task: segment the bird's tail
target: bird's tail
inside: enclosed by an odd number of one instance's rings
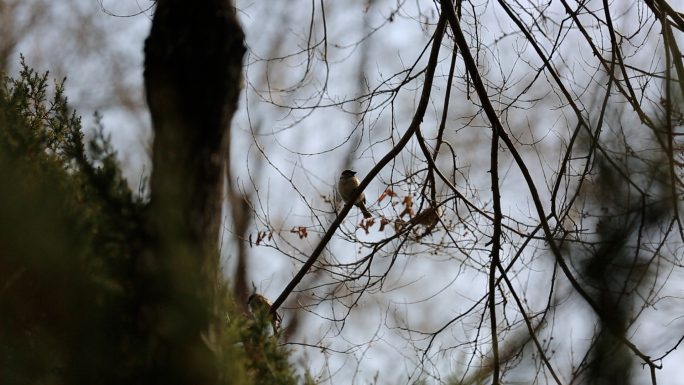
[[[367,209],[363,203],[360,203],[358,206],[361,211],[362,211],[364,218],[371,218],[372,216],[372,215]]]

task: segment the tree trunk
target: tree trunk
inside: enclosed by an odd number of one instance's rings
[[[243,34],[232,5],[228,0],[185,1],[175,0],[159,0],[150,33],[145,45],[145,86],[155,134],[149,215],[150,249],[142,263],[145,280],[141,285],[145,298],[142,308],[142,324],[151,337],[148,354],[150,373],[154,382],[203,384],[216,383],[218,376],[216,355],[220,347],[219,291],[221,280],[218,245],[223,185],[223,171],[229,125],[237,105],[241,82],[242,60],[244,53]]]

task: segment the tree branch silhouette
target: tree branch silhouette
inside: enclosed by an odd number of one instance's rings
[[[446,18],[442,16],[439,20],[433,38],[433,42],[426,70],[423,88],[420,100],[412,121],[407,130],[397,143],[371,170],[361,182],[353,195],[340,211],[338,215],[317,245],[311,255],[275,301],[270,309],[272,313],[276,312],[289,295],[299,283],[318,258],[352,207],[354,202],[369,184],[372,179],[395,157],[400,153],[419,128],[428,106],[436,67],[438,60],[440,48],[446,25]]]

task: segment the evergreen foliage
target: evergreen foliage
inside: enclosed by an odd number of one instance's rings
[[[3,76],[0,88],[0,271],[0,383],[22,384],[83,383],[136,383],[153,381],[145,369],[149,347],[137,324],[144,299],[138,295],[141,283],[136,263],[148,246],[144,226],[145,197],[131,192],[122,174],[116,155],[98,117],[93,139],[85,141],[79,117],[69,109],[64,93],[64,82],[55,82],[54,97],[48,98],[48,73],[41,75],[28,67],[22,58],[22,70],[18,80]],[[222,354],[217,362],[225,384],[292,384],[297,382],[288,359],[288,352],[277,346],[277,340],[258,329],[249,327],[249,317],[237,313],[226,294],[227,319],[238,321],[227,322]],[[259,341],[257,349],[247,356],[244,341]]]

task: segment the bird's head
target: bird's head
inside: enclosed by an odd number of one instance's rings
[[[355,177],[353,176],[357,173],[356,172],[350,169],[345,169],[341,174],[340,179],[345,179]]]

